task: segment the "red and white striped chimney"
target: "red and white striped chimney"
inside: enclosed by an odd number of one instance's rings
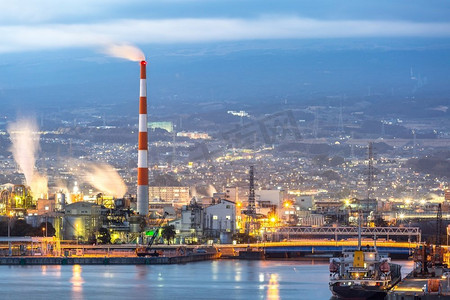
[[[148,175],[148,144],[147,121],[147,95],[146,72],[146,68],[147,62],[143,60],[140,63],[140,89],[139,112],[139,124],[138,147],[138,175],[137,198],[137,211],[139,215],[146,216],[149,210],[149,198]]]

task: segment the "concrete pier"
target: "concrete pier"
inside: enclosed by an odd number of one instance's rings
[[[77,264],[84,265],[140,265],[175,264],[179,264],[216,259],[220,257],[220,253],[195,253],[185,256],[163,257],[0,257],[0,265],[73,265]]]
[[[449,273],[442,272],[437,276],[433,277],[429,276],[414,276],[414,272],[410,272],[400,283],[393,287],[386,297],[387,300],[425,300],[446,299],[450,299],[450,280]]]

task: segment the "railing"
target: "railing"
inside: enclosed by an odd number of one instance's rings
[[[283,239],[292,239],[297,237],[312,236],[334,236],[336,241],[338,236],[358,236],[358,227],[280,227],[278,228],[266,228],[265,234],[273,241],[279,241]],[[407,236],[410,241],[413,236],[416,242],[421,242],[421,232],[419,227],[361,227],[361,236],[370,236],[375,238],[384,237],[388,239],[392,236]]]

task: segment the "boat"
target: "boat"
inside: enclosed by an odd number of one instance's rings
[[[329,287],[333,295],[340,299],[383,299],[391,288],[401,280],[401,266],[397,264],[392,263],[388,255],[379,253],[376,247],[376,240],[373,246],[368,246],[361,247],[361,227],[359,224],[358,229],[358,246],[355,248],[344,249],[338,257],[331,258],[329,267],[330,275]]]

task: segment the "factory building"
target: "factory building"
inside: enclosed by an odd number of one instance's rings
[[[190,244],[199,242],[203,238],[204,220],[205,216],[203,207],[194,200],[190,204],[182,207],[181,214],[181,218],[169,222],[170,225],[174,225],[177,236],[177,242]]]
[[[55,211],[55,200],[53,199],[38,199],[37,202],[37,214],[40,215],[47,215]]]
[[[239,202],[239,191],[238,187],[226,187],[225,190],[225,199],[232,202],[236,203]]]
[[[280,208],[283,202],[284,196],[284,191],[282,190],[256,190],[255,192],[256,200],[259,206],[262,207],[273,207]]]
[[[236,210],[235,203],[227,200],[220,200],[220,202],[214,205],[212,205],[206,208],[205,225],[205,236],[209,239],[219,239],[221,243],[231,243],[231,239],[236,227]]]
[[[80,242],[89,242],[102,225],[103,223],[101,212],[101,206],[93,203],[85,202],[76,202],[66,206],[64,219],[63,220],[63,239],[68,240],[76,240]]]
[[[295,196],[294,206],[300,210],[310,210],[313,208],[314,202],[314,196],[312,195],[301,195],[296,197]]]
[[[230,243],[232,236],[235,232],[236,226],[236,210],[235,203],[222,199],[215,202],[216,203],[206,207],[196,202],[194,198],[190,204],[182,207],[181,213],[181,217],[168,223],[174,225],[177,235],[177,243],[192,243],[203,242],[207,240],[212,240],[215,242],[226,243]]]

